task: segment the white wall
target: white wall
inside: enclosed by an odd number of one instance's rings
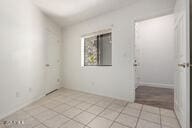
[[[139,64],[138,69],[140,79],[139,83],[141,84],[139,85],[145,85],[157,87],[165,87],[174,88],[174,84],[175,64],[175,45],[174,38],[175,40],[174,33],[174,15],[168,15],[160,17],[151,19],[143,21],[137,22],[135,28],[136,26],[136,35],[135,37],[136,47],[138,54],[137,56],[138,60],[137,60]]]
[[[134,56],[134,48],[133,50],[134,42],[134,24],[135,20],[147,19],[158,16],[167,14],[172,13],[172,9],[174,5],[174,1],[160,0],[142,0],[137,3],[130,6],[114,12],[97,17],[73,26],[68,27],[63,30],[63,87],[79,90],[98,94],[128,100],[133,102],[135,97],[134,76],[133,62]],[[81,36],[85,34],[90,33],[110,27],[113,24],[112,31],[112,67],[81,67],[80,43]]]
[[[47,19],[38,9],[34,7],[30,0],[2,0],[0,3],[0,40],[1,38],[0,45],[0,118],[1,118],[13,112],[21,107],[38,98],[43,95],[44,89],[45,76],[44,72],[45,60],[45,54],[46,38],[45,31],[52,29],[52,31],[59,32],[59,27]]]

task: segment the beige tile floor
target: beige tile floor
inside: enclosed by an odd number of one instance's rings
[[[82,92],[70,90],[63,88],[39,100],[11,115],[2,120],[23,120],[25,123],[21,126],[6,126],[0,125],[0,128],[4,128],[8,127],[13,128],[180,128],[176,118],[174,112],[170,110],[144,105],[136,103],[129,103],[126,101],[119,100],[107,97],[100,96]]]

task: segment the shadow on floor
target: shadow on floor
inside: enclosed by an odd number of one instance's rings
[[[138,103],[149,105],[157,107],[159,107],[173,110],[174,108],[174,91],[173,89],[161,88],[152,87],[144,86],[139,86],[136,90],[136,98],[135,102]]]

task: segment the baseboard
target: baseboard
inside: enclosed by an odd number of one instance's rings
[[[102,96],[116,99],[120,100],[124,100],[130,102],[134,102],[135,101],[134,97],[129,96],[131,97],[127,98],[125,98],[113,96],[100,93],[96,93],[92,91],[87,91],[79,89],[67,87],[63,86],[63,88],[67,89],[81,92],[85,93],[89,93],[90,94]]]
[[[174,89],[175,85],[173,84],[168,84],[154,83],[146,83],[140,82],[139,86],[143,86],[156,87],[165,88]]]
[[[0,115],[0,120],[16,112],[30,104],[42,98],[43,96],[44,98],[44,95],[40,95],[42,96],[36,97],[28,101],[23,104],[16,107],[10,111],[2,115]]]

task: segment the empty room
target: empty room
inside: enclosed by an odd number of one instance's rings
[[[190,128],[190,35],[190,6],[189,0],[46,0],[0,0],[0,7],[0,75],[0,128]]]

